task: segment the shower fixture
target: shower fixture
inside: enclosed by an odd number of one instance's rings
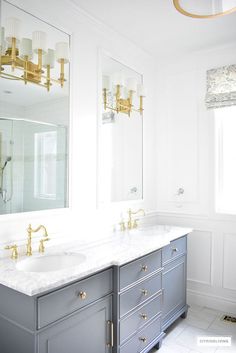
[[[11,192],[11,196],[9,198],[8,195],[6,187],[4,190],[4,172],[6,167],[8,163],[12,161],[12,157],[11,156],[7,156],[4,163],[2,167],[0,167],[0,194],[4,203],[6,203],[11,200],[12,196],[12,191]],[[13,187],[12,182],[12,168],[11,171],[11,191]]]
[[[4,166],[3,164],[2,170],[4,171],[5,168],[8,162],[9,162],[13,159],[9,156],[8,156],[5,161]]]

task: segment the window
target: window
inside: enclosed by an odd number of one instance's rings
[[[36,198],[56,200],[57,174],[57,131],[48,131],[50,132],[35,133],[35,168],[34,179],[35,191],[34,193]]]
[[[236,214],[236,105],[231,107],[216,109],[215,111],[216,131],[215,129],[216,153],[216,211],[219,213]]]

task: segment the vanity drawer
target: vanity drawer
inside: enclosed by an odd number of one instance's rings
[[[160,315],[159,317],[146,326],[141,330],[132,338],[120,348],[120,353],[139,353],[143,351],[154,339],[160,335],[161,331],[161,320]]]
[[[120,290],[121,290],[135,282],[141,279],[155,271],[156,271],[161,268],[161,251],[156,251],[137,260],[125,265],[120,268]]]
[[[130,289],[120,294],[120,317],[121,317],[128,313],[139,305],[143,303],[152,296],[162,289],[161,273],[158,273],[160,274],[151,277],[136,285]]]
[[[41,328],[81,308],[106,295],[112,292],[112,269],[110,269],[100,273],[58,290],[44,296],[38,298],[37,306],[38,312],[38,328]]]
[[[127,339],[134,333],[140,329],[146,324],[150,321],[158,314],[161,312],[162,295],[160,292],[159,295],[152,299],[146,304],[127,317],[121,320],[120,325],[120,340],[121,344]]]
[[[162,253],[163,264],[164,264],[170,260],[171,260],[187,252],[187,237],[185,236],[186,237],[182,237],[173,241],[171,241],[171,243],[163,248]]]

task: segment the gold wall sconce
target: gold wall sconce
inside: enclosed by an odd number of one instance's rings
[[[34,31],[32,34],[32,38],[21,38],[21,21],[17,18],[11,17],[6,19],[5,26],[1,28],[0,37],[0,77],[11,80],[22,80],[26,84],[30,82],[46,88],[49,92],[53,83],[59,84],[63,88],[65,81],[65,66],[69,61],[69,45],[65,42],[59,42],[55,44],[55,49],[49,49],[46,44],[47,40],[46,33],[42,31]],[[60,74],[59,78],[51,78],[51,71],[55,65],[55,60],[60,66]],[[35,54],[36,60],[32,61]]]
[[[130,78],[126,79],[123,73],[116,73],[111,77],[107,75],[103,75],[103,100],[104,110],[108,109],[115,112],[127,114],[130,118],[132,112],[138,112],[143,116],[143,99],[146,95],[144,86],[142,84],[138,84],[137,80],[134,78]],[[134,94],[136,94],[139,99],[139,107],[135,108],[133,104]]]

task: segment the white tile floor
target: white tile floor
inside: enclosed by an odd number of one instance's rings
[[[180,319],[167,330],[161,349],[158,351],[152,349],[152,353],[206,353],[232,353],[232,352],[236,353],[236,324],[224,322],[220,319],[224,313],[210,309],[197,306],[191,306],[188,311],[188,315],[186,319]],[[199,347],[197,344],[197,337],[200,336],[230,336],[232,339],[232,343],[231,347]]]

